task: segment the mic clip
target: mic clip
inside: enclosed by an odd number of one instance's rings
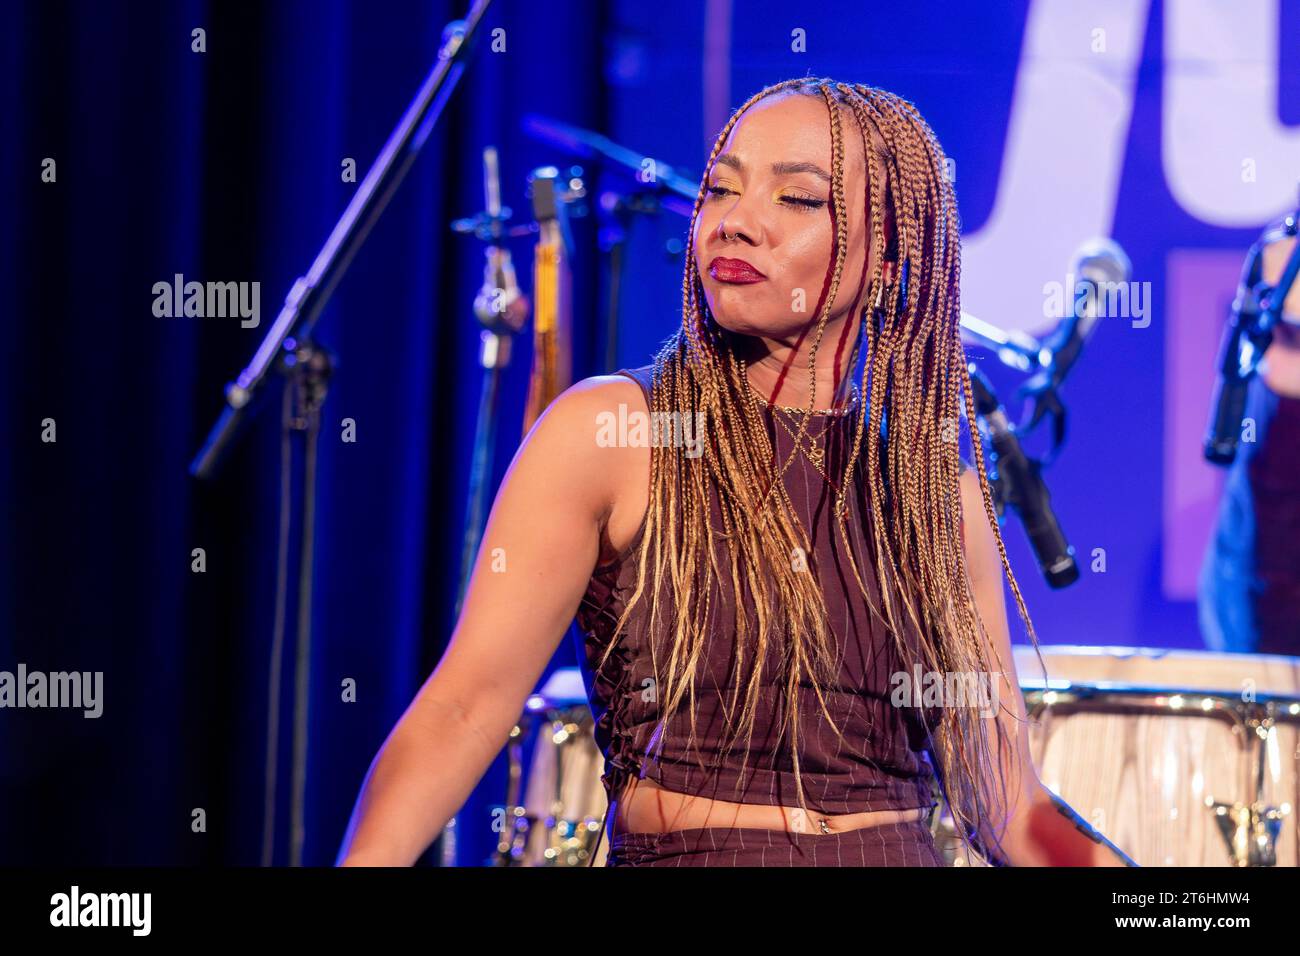
[[[1037,374],[1023,384],[1016,392],[1020,398],[1032,402],[1032,406],[1017,430],[1023,436],[1028,435],[1047,418],[1051,419],[1051,444],[1040,461],[1043,467],[1049,466],[1057,457],[1066,437],[1067,411],[1054,384],[1050,368]]]

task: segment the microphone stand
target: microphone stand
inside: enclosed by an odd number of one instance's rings
[[[988,437],[992,450],[994,501],[999,517],[1004,513],[1005,506],[1010,505],[1020,518],[1042,573],[1050,586],[1057,590],[1078,581],[1080,573],[1073,548],[1068,542],[1050,505],[1050,497],[1041,473],[1042,463],[1025,455],[1013,425],[987,379],[974,363],[967,363],[977,415]],[[981,440],[980,436],[972,435],[972,442]]]
[[[600,245],[606,256],[606,308],[605,317],[604,372],[611,373],[619,366],[619,335],[628,235],[636,215],[658,216],[664,207],[656,191],[646,189],[628,193],[619,193],[612,190],[602,193],[600,205],[603,224],[599,234]]]
[[[690,218],[698,190],[698,178],[692,179],[665,162],[627,148],[598,133],[536,114],[526,114],[522,122],[523,129],[534,138],[577,157],[596,162],[603,162],[632,175],[637,187],[625,193],[611,190],[602,193],[599,206],[602,223],[599,236],[600,246],[605,256],[606,298],[604,352],[604,371],[611,372],[618,367],[619,333],[628,231],[636,215],[658,216],[664,209]]]
[[[1263,250],[1268,241],[1285,237],[1295,237],[1300,229],[1300,209],[1284,219],[1280,231],[1270,228],[1249,250],[1221,344],[1211,417],[1203,449],[1205,458],[1212,463],[1226,466],[1234,461],[1240,442],[1249,382],[1256,373],[1264,354],[1272,340],[1273,331],[1281,317],[1285,301],[1300,270],[1300,240],[1295,244],[1277,285],[1272,287],[1262,281]]]
[[[341,278],[416,159],[465,69],[472,43],[491,0],[476,0],[466,19],[451,21],[444,29],[437,60],[304,277],[296,279],[277,317],[248,365],[225,390],[226,405],[189,469],[192,476],[209,480],[254,407],[260,389],[272,368],[286,375],[298,399],[300,415],[292,416],[286,397],[286,430],[282,447],[282,506],[289,495],[289,431],[305,432],[303,487],[300,513],[301,557],[299,572],[298,630],[290,865],[302,866],[307,748],[308,679],[310,659],[316,456],[321,408],[333,362],[326,351],[311,341],[311,331]],[[273,642],[269,701],[262,865],[270,866],[274,852],[276,758],[278,734],[278,683],[288,562],[282,560],[278,573],[276,630]],[[287,558],[288,510],[281,513],[281,559]]]
[[[461,564],[454,616],[459,617],[481,540],[496,437],[496,423],[501,372],[510,364],[514,336],[525,325],[530,305],[520,291],[509,251],[501,243],[505,236],[519,233],[505,228],[513,211],[501,204],[498,159],[495,147],[484,148],[485,210],[475,216],[454,221],[451,228],[458,233],[473,235],[487,244],[483,283],[474,303],[475,316],[481,324],[479,360],[482,376],[463,526]],[[438,858],[441,866],[457,866],[457,815],[452,816],[443,827]]]
[[[606,272],[607,292],[603,371],[608,374],[614,371],[618,366],[620,317],[625,260],[629,228],[632,218],[628,197],[613,193],[604,193],[602,197],[602,209],[608,201],[606,222],[599,234],[600,245],[606,253]]]
[[[488,486],[492,470],[492,452],[495,447],[497,400],[501,373],[511,362],[513,336],[521,330],[529,315],[529,303],[520,290],[509,250],[502,245],[503,238],[515,232],[505,228],[513,211],[501,204],[498,157],[495,147],[486,147],[484,151],[485,210],[474,217],[453,221],[451,229],[459,233],[472,235],[486,243],[483,283],[474,303],[475,316],[481,324],[479,362],[482,376],[463,533],[461,569],[454,616],[459,616],[481,539]]]

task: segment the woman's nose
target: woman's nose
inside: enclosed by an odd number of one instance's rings
[[[761,240],[762,227],[757,217],[743,205],[743,198],[738,198],[733,206],[724,214],[719,223],[717,236],[724,241],[732,241],[741,240],[754,245]]]

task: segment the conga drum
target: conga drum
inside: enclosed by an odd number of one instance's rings
[[[1031,749],[1041,781],[1142,866],[1297,865],[1296,814],[1300,716],[1300,660],[1292,657],[1112,647],[1051,646],[1042,648],[1046,680],[1032,647],[1015,647],[1016,667],[1030,720]]]

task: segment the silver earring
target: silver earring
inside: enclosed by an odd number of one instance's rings
[[[878,290],[875,302],[875,308],[878,309],[881,307],[883,295],[883,284],[877,288]]]

